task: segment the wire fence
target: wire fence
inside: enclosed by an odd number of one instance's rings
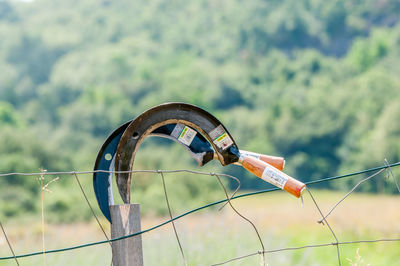
[[[8,237],[5,229],[0,220],[0,227],[12,255],[10,256],[0,257],[0,261],[9,260],[14,260],[17,265],[19,265],[18,258],[23,258],[52,253],[58,253],[104,244],[110,244],[113,242],[143,234],[150,232],[170,223],[172,224],[174,232],[182,257],[182,263],[188,265],[179,236],[177,229],[174,222],[188,215],[219,204],[223,204],[222,208],[227,204],[240,217],[251,225],[259,241],[261,248],[252,253],[242,255],[234,258],[230,258],[225,261],[219,262],[211,265],[223,265],[232,262],[255,256],[260,256],[261,260],[261,265],[266,265],[267,261],[265,257],[266,254],[289,251],[335,246],[338,260],[338,266],[342,265],[340,250],[340,246],[344,245],[364,243],[395,242],[400,242],[400,238],[387,238],[371,239],[348,241],[340,241],[327,219],[337,208],[346,199],[361,185],[366,182],[370,181],[375,177],[384,172],[393,179],[399,194],[400,190],[398,182],[391,169],[395,167],[400,166],[400,162],[389,164],[385,159],[385,165],[356,172],[330,177],[320,179],[306,183],[307,187],[307,192],[321,217],[317,222],[329,229],[334,241],[329,243],[323,243],[281,248],[279,249],[266,249],[257,227],[252,221],[241,213],[234,207],[233,200],[240,198],[247,197],[279,190],[279,188],[275,188],[262,190],[236,195],[240,188],[240,183],[239,179],[231,175],[209,172],[204,172],[188,170],[144,170],[122,171],[89,171],[49,172],[43,171],[39,173],[10,173],[0,174],[0,178],[2,177],[19,175],[22,176],[40,176],[42,182],[45,175],[70,175],[74,176],[85,199],[92,213],[104,235],[105,240],[99,241],[56,249],[45,250],[43,237],[43,247],[42,251],[20,254],[15,253],[11,242]],[[131,234],[121,237],[110,239],[99,221],[81,184],[78,176],[85,174],[92,174],[96,172],[113,173],[153,173],[158,174],[162,177],[164,195],[170,219],[154,226],[133,234]],[[164,178],[164,174],[170,174],[173,173],[188,173],[198,175],[215,176],[225,194],[226,198],[199,207],[173,217],[170,204],[168,198],[168,194]],[[323,213],[320,208],[315,197],[311,191],[310,186],[340,179],[347,178],[372,173],[367,177],[361,180],[345,194],[345,196],[332,206],[328,212]],[[229,178],[237,184],[236,188],[230,196],[228,191],[221,180],[221,177]],[[47,190],[48,184],[56,180],[53,180],[46,184],[41,183],[43,199],[43,191]]]

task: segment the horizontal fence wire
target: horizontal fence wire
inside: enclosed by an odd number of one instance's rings
[[[294,251],[304,249],[312,248],[316,248],[332,246],[348,245],[353,244],[369,243],[390,242],[400,242],[400,238],[381,238],[383,239],[364,240],[344,241],[336,243],[325,243],[312,245],[308,245],[293,247],[288,247],[276,249],[266,250],[264,252],[266,254],[270,254],[279,252],[290,251]],[[222,265],[239,260],[246,258],[252,257],[260,254],[263,253],[262,251],[252,253],[248,254],[234,258],[228,260],[220,263],[210,265],[213,266]]]
[[[45,254],[63,252],[88,247],[113,242],[147,233],[186,216],[188,215],[221,203],[226,203],[234,199],[251,196],[259,194],[267,193],[281,189],[277,188],[271,188],[242,194],[233,196],[201,206],[186,212],[161,223],[152,227],[133,234],[126,235],[121,237],[72,246],[64,248],[54,249],[45,251]],[[99,173],[112,173],[116,174],[121,173],[188,173],[213,176],[222,176],[235,179],[237,179],[231,175],[209,172],[203,172],[184,169],[185,170],[143,170],[121,171],[106,171],[102,170],[90,171],[77,171],[28,173],[8,173],[0,174],[0,177],[12,176],[16,175],[25,176],[52,175],[77,175]],[[313,245],[309,245],[297,247],[290,247],[278,249],[260,251],[232,259],[215,265],[221,265],[236,260],[256,255],[285,251],[296,250],[308,248],[314,248],[334,245],[336,246],[348,244],[364,243],[387,242],[400,241],[398,238],[387,238],[385,239],[362,240],[328,243]],[[391,172],[390,168],[400,166],[400,162],[387,164],[377,167],[346,174],[324,178],[304,183],[308,186],[332,181],[340,179],[378,171],[383,169],[387,169]],[[39,255],[43,255],[43,251],[12,256],[0,257],[0,260],[6,260],[24,258]],[[340,257],[339,259],[339,266],[340,264]],[[325,217],[323,215],[323,221]]]
[[[184,170],[140,170],[118,171],[99,170],[83,171],[57,171],[49,172],[49,171],[33,173],[26,173],[20,172],[4,173],[0,174],[0,177],[3,177],[17,175],[24,176],[57,175],[72,175],[76,174],[80,175],[84,174],[103,173],[111,173],[115,174],[130,173],[159,173],[160,171],[164,173],[171,173],[186,172],[196,174],[204,174],[208,175],[212,173],[182,169]],[[351,176],[358,175],[375,171],[382,169],[386,169],[390,167],[395,167],[400,165],[400,162],[390,164],[386,164],[382,166],[377,167],[363,170],[342,175],[318,179],[319,180],[310,181],[305,184],[315,184],[337,179],[343,178]],[[265,190],[261,190],[259,192],[261,193]]]

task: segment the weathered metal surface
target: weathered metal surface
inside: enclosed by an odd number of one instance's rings
[[[181,124],[187,126],[203,135],[211,145],[222,165],[227,165],[238,161],[239,157],[239,149],[231,136],[219,120],[201,108],[192,105],[181,103],[168,103],[154,107],[143,113],[131,122],[124,132],[119,142],[115,158],[115,167],[116,171],[130,171],[133,166],[135,155],[140,145],[146,137],[150,135],[154,130],[168,124]],[[116,180],[120,195],[125,203],[130,203],[131,173],[116,173]]]

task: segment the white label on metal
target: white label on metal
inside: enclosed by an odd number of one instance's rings
[[[171,136],[177,139],[178,139],[182,131],[185,126],[185,125],[178,123],[177,123],[173,130],[171,134]]]
[[[210,132],[209,133],[210,138],[213,140],[214,140],[224,133],[225,133],[225,130],[222,125],[219,125],[219,126],[215,128]]]
[[[216,146],[224,150],[231,146],[233,143],[233,142],[226,132],[213,141]]]
[[[272,166],[268,165],[264,170],[261,178],[266,181],[282,189],[283,189],[285,185],[288,180],[288,176],[284,173],[280,171]]]
[[[213,139],[213,143],[219,148],[224,150],[230,147],[233,143],[232,139],[229,136],[225,130],[222,125],[220,125],[217,127],[209,133],[209,136]]]
[[[188,146],[190,146],[190,145],[195,137],[197,133],[196,131],[191,128],[185,125],[181,132],[178,138],[179,141],[184,144]]]

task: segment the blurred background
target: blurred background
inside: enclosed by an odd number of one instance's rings
[[[108,135],[118,126],[154,106],[166,102],[187,102],[204,108],[223,122],[241,149],[285,157],[287,173],[304,182],[382,165],[386,157],[389,162],[400,161],[400,63],[400,2],[396,0],[345,0],[341,1],[305,0],[264,1],[206,0],[186,1],[178,0],[126,1],[88,0],[82,1],[46,0],[18,1],[0,0],[0,173],[21,172],[91,170],[98,151]],[[200,169],[183,148],[175,143],[153,139],[145,142],[138,153],[135,169],[193,169],[233,174],[241,180],[243,189],[250,190],[268,187],[264,182],[234,166],[222,167],[217,161]],[[0,179],[0,219],[7,220],[37,214],[40,210],[40,188],[35,178],[13,176]],[[57,190],[46,203],[48,223],[90,221],[92,215],[75,203],[81,196],[72,178],[66,177],[58,181]],[[210,200],[203,194],[223,196],[216,180],[176,177],[179,182],[170,183],[171,198],[178,210],[187,209],[191,201],[195,206]],[[156,201],[164,198],[159,178],[138,175],[134,182],[133,199],[145,204],[144,214],[165,215],[167,210]],[[392,180],[382,178],[359,188],[362,192],[392,194],[396,191]],[[360,180],[361,176],[346,181],[327,183],[318,187],[344,191]],[[86,176],[82,181],[92,200],[91,176]]]

